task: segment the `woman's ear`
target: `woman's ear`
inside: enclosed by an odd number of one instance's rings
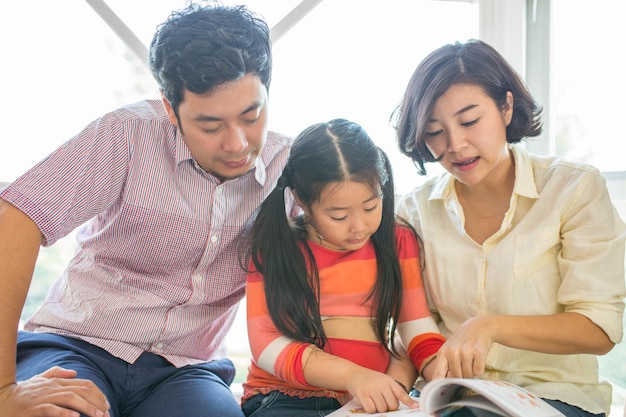
[[[511,122],[513,114],[513,109],[514,99],[513,95],[511,91],[507,91],[506,96],[506,100],[503,109],[503,115],[505,122],[506,125],[508,126]]]

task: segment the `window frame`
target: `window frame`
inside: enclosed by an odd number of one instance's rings
[[[551,0],[465,0],[478,3],[479,13],[479,38],[489,43],[499,50],[512,65],[527,81],[538,101],[542,103],[544,116],[543,121],[544,130],[538,140],[524,142],[531,153],[547,155],[553,153],[554,147],[550,140],[551,127],[550,114],[550,32]],[[603,172],[613,202],[621,216],[626,220],[626,170],[621,171]],[[314,7],[322,0],[308,0],[309,7]],[[624,387],[618,387],[618,395],[624,396]],[[8,185],[8,182],[2,182],[0,177],[0,190]],[[93,0],[93,2],[100,4],[104,1]],[[132,50],[137,49],[129,45]]]

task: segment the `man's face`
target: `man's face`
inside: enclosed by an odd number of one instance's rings
[[[204,94],[195,94],[186,90],[178,110],[179,118],[178,120],[168,101],[163,99],[171,122],[181,130],[184,141],[196,162],[205,170],[223,180],[231,179],[243,175],[255,166],[256,160],[266,140],[268,95],[267,89],[256,75],[248,74],[243,78],[220,85],[214,91]]]

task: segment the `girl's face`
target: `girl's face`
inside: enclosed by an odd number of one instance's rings
[[[512,117],[513,97],[511,93],[507,92],[507,102],[504,109],[498,108],[495,102],[480,86],[471,84],[453,84],[436,102],[431,117],[426,127],[425,140],[426,145],[433,155],[441,157],[440,164],[460,182],[469,186],[483,183],[490,173],[504,172],[512,162],[507,146],[506,137],[506,129]]]
[[[319,201],[313,204],[307,214],[312,227],[309,226],[309,238],[313,241],[331,249],[340,251],[357,250],[364,246],[370,237],[378,228],[381,222],[383,201],[379,191],[373,191],[367,184],[351,181],[329,183],[322,190]]]

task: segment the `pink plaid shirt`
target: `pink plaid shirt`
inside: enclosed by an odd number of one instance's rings
[[[103,348],[115,356],[132,363],[146,350],[160,355],[178,367],[224,357],[223,340],[233,321],[237,307],[245,292],[245,273],[240,267],[239,236],[251,225],[259,205],[274,187],[287,160],[290,140],[271,132],[254,169],[242,177],[221,183],[197,165],[177,130],[169,121],[160,101],[144,101],[114,111],[97,120],[2,191],[0,196],[27,214],[40,228],[47,247],[83,224],[77,234],[77,252],[62,275],[52,287],[45,302],[25,325],[25,330],[56,333],[82,339]]]

